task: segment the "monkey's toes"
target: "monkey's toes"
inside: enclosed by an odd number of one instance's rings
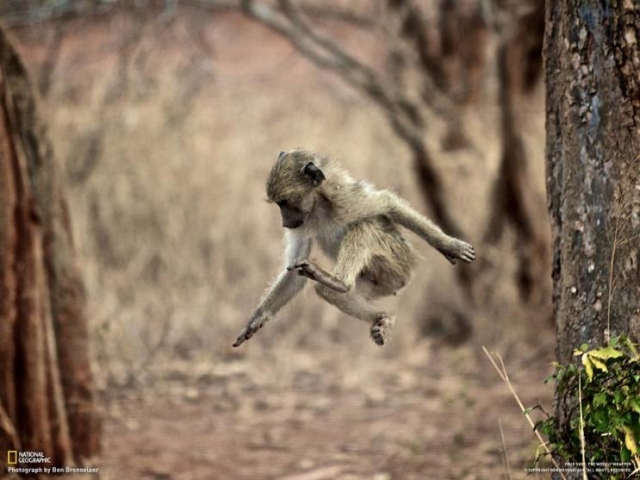
[[[395,319],[385,317],[373,323],[370,330],[371,337],[376,344],[382,346],[387,342],[390,336],[390,331],[392,327],[395,322]]]
[[[469,245],[467,245],[463,252],[461,256],[462,260],[468,263],[469,263],[475,260],[476,256],[475,250],[473,246]]]

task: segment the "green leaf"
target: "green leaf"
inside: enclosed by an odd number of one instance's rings
[[[582,355],[582,363],[584,366],[589,380],[590,382],[593,378],[593,365],[591,361],[591,359],[586,353]]]
[[[638,446],[632,430],[629,426],[623,426],[622,428],[625,434],[625,445],[630,452],[634,455],[638,454]]]
[[[597,407],[598,406],[603,406],[607,404],[607,394],[604,392],[600,392],[596,394],[595,394],[593,398],[593,405]]]
[[[621,461],[626,463],[630,461],[631,457],[630,452],[627,448],[622,447],[620,450],[620,455]]]
[[[587,353],[592,357],[599,358],[605,360],[612,358],[616,358],[620,357],[624,355],[621,351],[617,350],[610,346],[601,349],[593,350]]]
[[[574,356],[578,356],[584,353],[589,349],[589,345],[585,343],[578,348],[574,350],[573,355]]]
[[[608,371],[606,364],[596,356],[592,355],[592,352],[590,352],[585,355],[588,355],[590,360],[596,368],[597,368],[605,372],[609,372]]]
[[[625,397],[624,393],[620,391],[615,391],[614,394],[614,398],[615,404],[619,405],[620,404],[624,401]]]
[[[639,354],[635,344],[627,337],[624,337],[622,342],[625,347],[630,351],[632,355],[631,355],[634,360],[639,360],[640,358],[640,354]]]

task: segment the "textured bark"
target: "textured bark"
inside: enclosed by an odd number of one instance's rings
[[[594,346],[605,342],[608,327],[611,335],[626,334],[638,340],[640,336],[640,301],[639,238],[634,238],[640,231],[640,204],[638,183],[640,143],[640,51],[638,47],[640,36],[640,4],[627,0],[575,0],[560,2],[547,0],[545,62],[547,89],[547,187],[553,234],[553,299],[557,333],[557,358],[564,363],[572,362],[572,350],[584,343]],[[556,412],[562,422],[565,406],[557,402]]]
[[[0,376],[0,445],[43,451],[59,464],[81,463],[83,459],[96,455],[99,450],[99,428],[95,406],[89,360],[89,340],[83,288],[75,263],[73,246],[65,196],[60,184],[52,148],[43,124],[37,114],[33,91],[25,69],[4,31],[0,30],[0,194]]]

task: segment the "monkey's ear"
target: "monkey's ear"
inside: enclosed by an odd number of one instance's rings
[[[313,162],[309,162],[303,167],[302,172],[311,182],[315,186],[319,186],[325,178],[325,176],[321,169],[319,169]]]
[[[281,151],[278,156],[278,160],[279,160],[284,156],[286,152],[282,151]]]

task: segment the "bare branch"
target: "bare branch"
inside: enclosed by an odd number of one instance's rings
[[[277,11],[263,3],[257,3],[252,0],[241,0],[241,8],[245,13],[269,27],[286,38],[304,55],[322,68],[333,71],[338,74],[348,83],[364,93],[391,115],[396,126],[403,129],[420,128],[424,126],[423,117],[417,104],[401,92],[382,82],[375,71],[348,53],[334,42],[311,27],[303,17],[300,9],[292,4],[290,0],[278,0],[283,13]],[[409,136],[414,136],[419,132],[414,132]]]

